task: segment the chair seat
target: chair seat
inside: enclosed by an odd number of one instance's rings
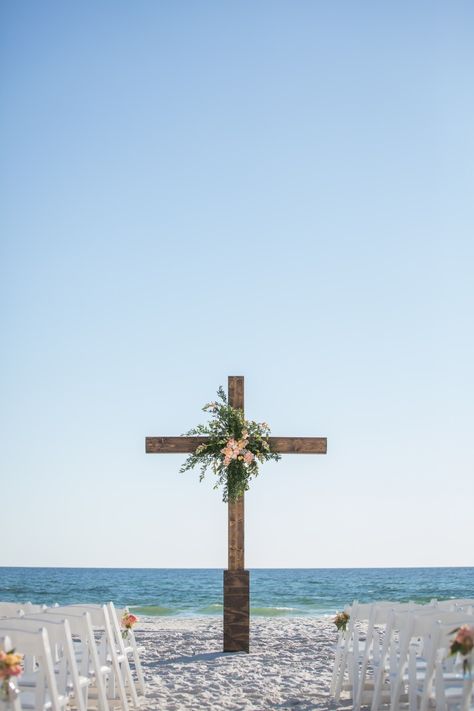
[[[20,697],[19,697],[21,704],[22,711],[25,709],[33,709],[33,711],[42,711],[42,709],[38,709],[35,704],[35,693],[28,691],[21,691]],[[59,694],[59,703],[61,707],[66,707],[69,701],[68,697]],[[44,711],[47,711],[53,707],[46,693],[45,703],[43,707]]]
[[[111,673],[111,667],[107,665],[101,665],[100,667],[100,671],[103,676],[104,676]],[[78,650],[77,649],[75,656],[78,665],[79,667],[82,661],[82,652]],[[92,677],[96,674],[92,668],[90,669],[89,670],[89,676]]]
[[[90,678],[79,675],[79,683],[81,687],[82,688],[90,685]],[[68,687],[70,686],[68,683]]]
[[[20,679],[19,687],[34,687],[36,684],[36,677],[35,673],[23,673]],[[90,685],[90,678],[79,675],[79,683],[81,687],[85,687]],[[73,687],[72,683],[68,682],[67,686],[72,689]],[[55,670],[55,674],[59,674],[59,670]]]

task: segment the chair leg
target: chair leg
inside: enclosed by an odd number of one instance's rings
[[[330,695],[333,696],[335,695],[336,684],[338,679],[338,675],[340,670],[342,647],[343,632],[339,632],[339,636],[336,650],[334,666],[330,689]]]
[[[127,656],[125,654],[121,667],[123,671],[123,676],[124,680],[129,688],[133,706],[136,708],[139,706],[139,702],[135,685],[131,672],[131,671]]]
[[[143,695],[147,694],[146,693],[146,689],[144,677],[142,668],[138,652],[135,645],[133,648],[133,654],[135,666],[136,671],[138,679],[139,687]]]
[[[112,653],[112,665],[113,677],[112,682],[113,686],[114,696],[115,698],[117,691],[121,702],[123,711],[129,711],[129,706],[126,694],[124,682],[121,669],[116,654]]]

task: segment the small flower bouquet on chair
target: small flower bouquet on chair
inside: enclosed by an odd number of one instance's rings
[[[0,650],[0,700],[1,700],[7,703],[12,701],[18,696],[19,691],[16,685],[12,680],[13,677],[19,677],[23,672],[21,664],[22,660],[22,655],[16,654],[14,649],[8,651]]]
[[[336,626],[337,630],[340,631],[345,632],[347,628],[347,624],[350,618],[349,613],[345,612],[339,612],[336,616],[333,621]]]
[[[450,652],[449,656],[460,654],[462,658],[463,675],[466,676],[470,675],[472,667],[472,659],[474,647],[474,626],[469,626],[467,624],[453,630],[453,634],[456,633],[456,635],[450,646]]]
[[[129,632],[138,621],[138,618],[134,615],[128,612],[125,612],[121,619],[122,632],[121,633],[123,639],[127,639],[129,635]]]

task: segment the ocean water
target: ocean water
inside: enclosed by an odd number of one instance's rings
[[[0,571],[0,600],[52,604],[65,604],[87,602],[97,603],[112,600],[119,606],[129,605],[137,614],[154,616],[167,615],[222,615],[222,586],[223,572],[219,569],[143,569],[2,567]],[[355,599],[364,602],[383,599],[426,602],[434,598],[441,599],[474,597],[474,568],[444,568],[301,569],[251,569],[251,611],[253,615],[272,616],[327,615],[341,609]]]

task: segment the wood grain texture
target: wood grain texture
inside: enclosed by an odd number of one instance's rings
[[[146,453],[193,453],[199,445],[205,443],[208,438],[206,437],[189,437],[185,436],[177,437],[161,437],[146,437],[145,443],[146,445]]]
[[[244,496],[241,496],[237,501],[228,503],[228,566],[229,570],[244,570]],[[233,408],[244,410],[244,376],[228,376],[228,402]]]
[[[327,454],[327,438],[323,437],[269,437],[270,446],[272,451],[284,454]]]
[[[244,410],[244,376],[228,376],[228,402],[233,408],[238,409]]]
[[[278,452],[282,454],[327,454],[327,439],[322,437],[270,437],[269,441],[272,451]],[[146,437],[146,453],[193,453],[199,445],[207,441],[208,437],[188,437],[184,436],[180,437],[156,436],[158,437]]]
[[[250,608],[249,597],[249,572],[244,570],[239,571],[224,571],[224,644],[223,648],[224,652],[249,652],[249,612]]]
[[[229,570],[241,570],[245,568],[244,561],[245,557],[244,548],[244,533],[245,529],[244,518],[244,496],[241,496],[234,502],[229,501],[228,506],[228,566]]]

